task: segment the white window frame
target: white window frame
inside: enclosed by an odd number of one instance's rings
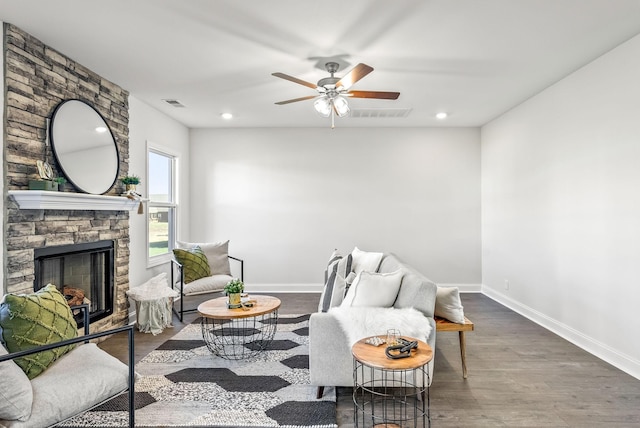
[[[146,153],[146,178],[145,182],[146,190],[146,194],[149,199],[146,206],[148,210],[152,207],[165,208],[169,208],[169,222],[168,253],[155,256],[149,256],[150,241],[149,232],[149,216],[147,211],[145,224],[146,226],[146,247],[147,267],[152,267],[168,263],[172,260],[172,252],[176,239],[178,216],[178,177],[179,157],[177,153],[166,147],[149,141],[147,141]],[[150,199],[149,186],[149,153],[151,152],[171,158],[171,184],[170,195],[173,201],[167,202],[155,202]]]

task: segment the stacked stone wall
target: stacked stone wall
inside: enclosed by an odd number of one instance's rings
[[[5,292],[14,293],[32,292],[35,273],[34,250],[43,247],[109,240],[115,240],[114,305],[113,315],[91,325],[92,332],[124,324],[128,321],[127,299],[125,293],[128,289],[129,243],[129,211],[21,210],[6,192],[10,190],[26,190],[30,179],[38,178],[36,162],[42,159],[50,164],[56,176],[63,176],[47,140],[48,121],[59,102],[70,99],[79,99],[93,105],[102,115],[111,129],[116,140],[120,156],[119,176],[127,175],[129,162],[128,121],[128,92],[11,24],[4,24],[4,77],[5,103],[4,150],[5,192],[4,196],[5,242]],[[113,196],[123,194],[122,185],[118,183],[106,193]],[[65,191],[78,192],[68,182]]]

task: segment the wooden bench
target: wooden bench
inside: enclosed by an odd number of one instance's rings
[[[436,325],[436,332],[447,332],[455,331],[459,332],[460,351],[462,364],[463,378],[467,379],[466,354],[465,331],[474,331],[474,324],[465,316],[465,323],[463,324],[454,323],[443,318],[435,317]]]

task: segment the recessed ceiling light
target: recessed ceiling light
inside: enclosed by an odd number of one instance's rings
[[[227,112],[228,113],[222,113],[221,116],[223,119],[228,120],[229,120],[233,118],[233,116],[232,114]]]
[[[435,117],[439,120],[443,120],[447,118],[448,116],[449,115],[445,112],[438,112]]]

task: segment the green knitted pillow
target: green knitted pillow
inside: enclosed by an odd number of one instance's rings
[[[211,276],[210,268],[207,257],[199,246],[189,249],[174,249],[173,252],[178,262],[183,266],[184,278],[185,284],[206,277]]]
[[[57,289],[55,285],[49,284],[33,294],[23,295],[17,295],[7,294],[0,306],[0,335],[5,346],[9,352],[16,352],[77,337],[77,325],[71,310],[64,297]],[[40,374],[56,360],[63,355],[73,349],[74,345],[69,345],[15,359],[17,363],[31,380]]]

